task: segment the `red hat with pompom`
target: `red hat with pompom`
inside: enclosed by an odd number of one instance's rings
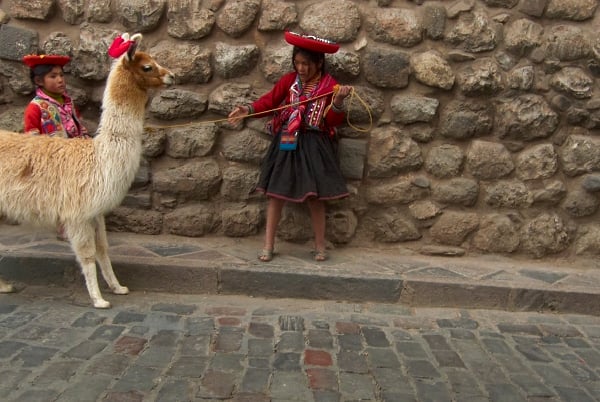
[[[28,55],[24,56],[22,60],[29,68],[33,68],[39,65],[57,65],[63,67],[70,61],[70,57],[62,55],[47,55],[43,54],[41,55]]]
[[[317,37],[317,36],[301,34],[289,31],[285,31],[285,40],[290,44],[310,51],[322,53],[333,53],[337,52],[339,48],[338,44],[332,41],[325,39]]]

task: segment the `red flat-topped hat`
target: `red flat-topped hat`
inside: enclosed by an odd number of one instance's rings
[[[62,67],[70,61],[70,57],[61,55],[44,55],[28,55],[24,56],[22,60],[29,68],[33,68],[39,65],[58,65]]]
[[[310,51],[324,53],[333,53],[337,52],[339,48],[338,44],[332,41],[325,39],[317,37],[317,36],[301,34],[289,31],[286,31],[284,35],[285,35],[285,40],[290,44]]]

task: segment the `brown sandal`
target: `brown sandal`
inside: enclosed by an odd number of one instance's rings
[[[316,250],[314,254],[314,260],[318,262],[322,262],[327,260],[328,259],[328,255],[326,251],[324,250]]]
[[[273,258],[273,250],[271,249],[262,249],[260,253],[258,255],[258,259],[262,262],[268,262],[272,260]]]

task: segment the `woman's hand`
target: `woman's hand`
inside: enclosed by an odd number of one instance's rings
[[[238,124],[241,120],[249,114],[249,108],[246,106],[238,106],[233,109],[233,110],[228,116],[228,122],[234,125]]]
[[[344,99],[350,94],[353,89],[353,87],[352,86],[344,85],[340,85],[337,91],[333,100],[333,103],[336,107],[341,109],[343,106]]]

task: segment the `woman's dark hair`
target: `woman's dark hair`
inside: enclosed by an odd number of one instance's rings
[[[33,84],[36,85],[35,78],[38,77],[43,79],[43,77],[51,71],[55,66],[56,65],[50,64],[40,64],[30,69],[30,78]]]
[[[324,53],[311,51],[294,45],[292,56],[292,62],[293,66],[294,64],[295,55],[300,54],[308,58],[312,62],[318,65],[321,61],[321,73],[325,73],[325,57]],[[296,70],[295,65],[293,70]]]

